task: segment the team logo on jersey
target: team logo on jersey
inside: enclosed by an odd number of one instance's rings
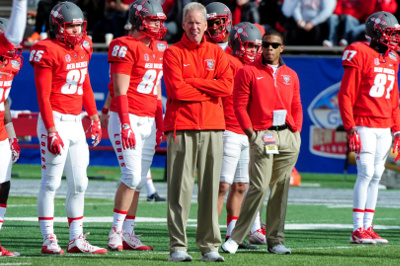
[[[374,59],[374,64],[377,65],[381,64],[380,63],[379,59],[377,58]]]
[[[70,62],[71,60],[71,56],[68,54],[66,54],[65,57],[66,62]]]
[[[85,49],[90,49],[90,43],[88,41],[84,41],[82,45]]]
[[[209,70],[214,70],[215,62],[215,60],[211,59],[207,59],[205,60],[206,64],[206,69]]]
[[[290,76],[288,75],[281,75],[283,78],[284,82],[282,82],[286,85],[290,85]]]
[[[157,46],[158,51],[162,52],[165,51],[166,47],[166,45],[162,43],[158,43]]]
[[[17,60],[12,60],[11,63],[12,68],[19,70],[20,68],[20,62]]]
[[[147,54],[144,55],[144,60],[147,61],[149,61],[149,55]]]
[[[397,57],[396,54],[392,53],[394,52],[389,52],[389,54],[388,54],[391,59],[395,61],[397,61]]]

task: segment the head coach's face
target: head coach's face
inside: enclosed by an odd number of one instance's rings
[[[195,2],[187,4],[184,8],[183,13],[183,22],[182,26],[188,39],[193,42],[200,43],[202,40],[205,30],[207,29],[206,10],[204,6]]]
[[[277,65],[279,62],[280,55],[284,49],[282,37],[278,34],[272,34],[267,32],[263,37],[262,46],[262,53],[264,58],[267,63],[273,65]]]

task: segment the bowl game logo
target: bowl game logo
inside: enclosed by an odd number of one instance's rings
[[[209,70],[214,70],[215,62],[215,60],[211,59],[207,59],[205,60],[206,64],[206,69]]]
[[[337,93],[338,94],[340,86],[340,81],[324,90],[315,97],[309,106],[307,111],[313,124],[310,128],[310,153],[324,157],[337,158],[345,158],[347,139],[346,132],[342,130],[338,130],[342,124],[339,110]]]

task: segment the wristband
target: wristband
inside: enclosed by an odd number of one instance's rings
[[[104,107],[103,107],[101,111],[102,114],[108,114],[109,110],[108,108]]]

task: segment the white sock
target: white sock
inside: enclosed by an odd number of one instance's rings
[[[367,229],[372,226],[372,223],[374,215],[374,210],[366,209],[364,215],[363,223],[364,225],[364,229]]]
[[[123,229],[124,233],[129,233],[131,235],[135,235],[134,228],[135,220],[135,216],[129,216],[127,215],[123,224]]]
[[[363,228],[364,216],[364,210],[354,209],[353,210],[353,231],[355,231],[359,229],[359,228]]]
[[[83,216],[80,217],[73,218],[69,218],[68,216],[69,230],[69,240],[72,240],[78,238],[83,232]]]
[[[54,234],[54,229],[53,225],[54,221],[53,222],[53,217],[39,217],[39,223],[42,235],[44,240],[46,239],[47,235]]]
[[[254,221],[253,225],[251,229],[251,232],[252,234],[256,231],[260,229],[261,229],[260,216],[260,212],[257,212],[257,215]]]
[[[5,204],[0,204],[0,230],[1,230],[3,223],[6,211],[7,205]]]
[[[227,226],[226,237],[228,238],[230,237],[233,230],[236,224],[238,217],[236,216],[227,216]]]
[[[125,218],[127,214],[127,211],[122,211],[115,209],[114,208],[113,219],[113,226],[116,230],[116,232],[118,232],[122,230],[122,228]]]
[[[150,172],[150,169],[147,176],[146,186],[147,192],[147,196],[149,197],[155,193],[156,192]]]

